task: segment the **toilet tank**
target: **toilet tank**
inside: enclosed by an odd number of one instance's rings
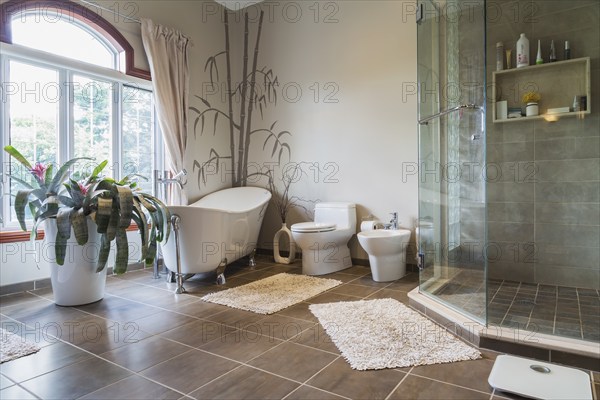
[[[356,207],[354,203],[340,202],[329,202],[325,203],[317,203],[315,206],[315,215],[314,222],[330,223],[334,223],[337,225],[337,229],[349,229],[356,233]]]

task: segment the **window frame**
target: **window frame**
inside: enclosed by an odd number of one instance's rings
[[[152,83],[147,79],[125,74],[115,69],[106,68],[16,44],[0,43],[0,70],[3,77],[10,76],[9,69],[9,61],[14,61],[57,70],[61,84],[72,81],[72,76],[76,74],[82,76],[109,82],[117,87],[113,92],[112,138],[113,142],[112,149],[113,165],[118,165],[118,171],[114,172],[116,178],[120,177],[123,166],[121,161],[122,147],[122,113],[123,87],[128,86],[153,92]],[[73,87],[69,85],[68,95],[64,92],[59,104],[59,132],[67,132],[67,134],[58,134],[59,151],[57,155],[58,162],[62,163],[71,158],[73,153],[72,145],[73,141],[73,105],[71,101]],[[0,243],[24,241],[29,240],[29,233],[21,231],[16,221],[5,221],[0,226]],[[155,152],[153,163],[156,169],[160,170],[164,169],[164,155],[162,151],[155,150],[164,148],[155,108],[153,112],[154,134],[153,141]],[[0,150],[9,143],[10,131],[9,123],[10,119],[9,115],[10,111],[8,104],[3,97],[0,113],[0,124],[2,131],[0,138]],[[3,194],[9,189],[4,167],[8,165],[8,156],[4,151],[0,151],[0,162],[3,166],[0,170],[0,188]],[[10,211],[10,196],[2,196],[0,207],[0,216]],[[43,232],[40,232],[39,239],[43,238]],[[98,36],[103,32],[96,32]],[[76,24],[81,26],[81,21]],[[6,96],[2,91],[2,97]]]

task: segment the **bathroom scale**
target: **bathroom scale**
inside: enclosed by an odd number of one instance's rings
[[[548,399],[565,400],[569,399],[586,400],[593,400],[592,395],[590,375],[580,370],[540,361],[508,355],[500,355],[496,359],[488,379],[488,383],[497,390],[535,399]]]

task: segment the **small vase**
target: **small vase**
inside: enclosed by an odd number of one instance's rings
[[[539,110],[538,103],[532,102],[526,104],[526,116],[536,116],[539,114]]]
[[[296,246],[292,236],[292,234],[285,223],[283,223],[281,229],[275,233],[273,241],[273,247],[275,262],[282,264],[290,264],[295,260]],[[289,243],[289,257],[282,257],[280,254],[280,239],[283,234],[287,235]]]

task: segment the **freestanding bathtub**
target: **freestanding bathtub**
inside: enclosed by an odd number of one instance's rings
[[[176,237],[178,235],[180,257],[181,263],[181,275],[190,275],[213,271],[217,272],[219,283],[224,283],[224,277],[223,273],[226,265],[247,255],[254,253],[263,219],[271,194],[267,189],[255,187],[239,187],[226,189],[209,194],[191,205],[185,206],[168,206],[172,216],[179,216],[179,228],[177,234],[172,232],[166,244],[162,246],[164,262],[172,278],[177,270],[177,260]]]

